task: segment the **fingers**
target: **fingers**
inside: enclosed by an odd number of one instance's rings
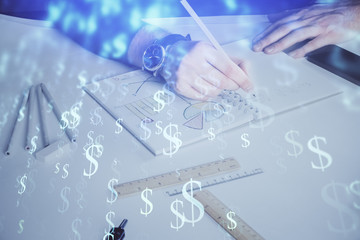
[[[264,48],[264,52],[268,54],[274,54],[282,51],[288,48],[298,42],[300,42],[310,38],[313,38],[317,36],[321,33],[321,29],[319,27],[311,26],[309,27],[305,27],[298,29],[295,30],[286,35],[286,36]]]
[[[237,65],[227,57],[225,56],[219,51],[213,48],[214,49],[209,49],[208,53],[205,57],[208,62],[214,67],[219,70],[222,74],[226,76],[229,80],[228,80],[232,87],[227,89],[234,90],[240,87],[244,90],[247,91],[252,90],[253,86],[249,79],[247,75],[241,67]]]
[[[182,95],[191,98],[201,100],[205,100],[209,98],[216,97],[223,89],[235,90],[240,87],[247,91],[251,90],[252,85],[247,76],[247,67],[245,62],[238,59],[234,59],[235,63],[221,52],[217,50],[210,44],[199,42],[183,57],[176,71],[174,86],[175,90]]]
[[[326,35],[323,35],[319,36],[309,42],[302,47],[293,51],[289,53],[289,57],[290,56],[294,58],[299,58],[303,57],[308,53],[322,47],[333,43],[331,39]]]
[[[321,6],[315,5],[310,7],[302,9],[291,15],[283,18],[271,25],[263,32],[253,39],[253,50],[257,52],[259,51],[263,51],[268,54],[271,54],[279,52],[291,46],[296,43],[307,39],[306,37],[310,38],[318,36],[321,32],[321,26],[324,25],[320,21],[328,16],[333,18],[333,8],[328,6]],[[275,15],[275,19],[287,14],[285,10],[284,14],[279,14]],[[270,20],[272,17],[268,16]]]
[[[280,26],[286,23],[287,23],[298,20],[299,18],[299,16],[294,14],[284,18],[272,24],[266,28],[263,32],[259,34],[253,39],[253,43],[255,44],[265,37],[266,36],[272,32]],[[254,47],[254,51],[256,51],[255,49]]]
[[[253,46],[254,51],[263,51],[270,45],[276,42],[296,29],[303,27],[307,22],[308,21],[293,21],[282,25],[278,25],[278,27],[273,29],[272,30],[267,36],[265,36],[260,40]],[[268,48],[266,52],[264,53],[272,53],[273,48]]]

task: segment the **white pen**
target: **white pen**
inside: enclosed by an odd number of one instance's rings
[[[27,103],[30,90],[28,90],[23,93],[23,95],[22,102],[18,111],[17,117],[16,117],[11,131],[10,134],[7,147],[6,148],[5,155],[9,156],[10,155],[12,151],[11,152],[12,146],[13,136],[16,131],[17,127],[17,123],[20,122],[19,118],[20,113],[26,109],[26,105]],[[24,115],[23,117],[25,118]]]
[[[215,38],[202,21],[186,0],[180,0],[181,3],[190,15],[199,26],[204,33],[210,41],[215,48],[219,51],[227,58],[230,60],[229,56],[228,56],[224,50]]]
[[[42,133],[43,139],[44,147],[46,147],[49,145],[49,141],[47,132],[45,114],[43,104],[43,100],[42,96],[44,96],[42,90],[40,83],[37,87],[36,92],[37,90],[37,96],[39,109],[40,119],[40,129]]]
[[[32,136],[31,138],[30,134],[32,130],[32,126],[33,128],[35,124],[33,124],[35,116],[35,103],[36,99],[35,92],[35,85],[31,86],[30,91],[28,98],[28,114],[26,128],[26,133],[25,150],[30,150],[30,147],[31,143],[30,143]]]
[[[226,58],[230,61],[232,61],[218,42],[215,38],[202,21],[186,0],[180,0],[181,4],[183,5],[186,10],[198,25],[210,41],[215,48],[223,54],[225,58]],[[255,96],[254,90],[253,90],[249,93],[254,96]]]
[[[50,93],[46,87],[45,84],[42,83],[40,84],[42,89],[43,93],[47,99],[50,104],[52,105],[53,109],[53,111],[58,120],[59,123],[61,123],[61,115],[60,111]],[[67,129],[66,127],[65,132],[68,137],[71,143],[72,142],[76,142],[76,139],[70,131],[68,127]]]

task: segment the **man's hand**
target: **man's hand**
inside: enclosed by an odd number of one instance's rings
[[[253,51],[262,51],[268,54],[272,54],[277,53],[295,44],[304,40],[311,39],[307,44],[289,53],[289,55],[295,58],[303,57],[310,52],[326,45],[342,42],[350,39],[359,34],[360,28],[360,4],[355,5],[337,4],[315,5],[308,8],[302,9],[273,23],[263,32],[254,38],[253,43]]]
[[[170,83],[178,93],[187,97],[200,100],[206,100],[212,97],[216,97],[223,89],[234,90],[241,88],[248,92],[252,87],[252,83],[249,81],[244,62],[237,60],[231,60],[225,56],[211,45],[204,42],[198,42],[180,41],[171,48],[169,54],[169,59],[165,66],[162,74],[166,81]]]

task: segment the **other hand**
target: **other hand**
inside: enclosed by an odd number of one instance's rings
[[[170,48],[169,55],[162,74],[165,79],[176,91],[182,95],[193,99],[204,100],[217,96],[223,89],[234,90],[241,88],[248,92],[252,87],[252,84],[249,80],[245,64],[246,63],[238,59],[231,60],[213,47],[212,45],[204,42],[180,41]]]
[[[289,53],[289,55],[295,58],[299,58],[303,57],[308,53],[325,45],[334,44],[348,40],[359,34],[360,28],[360,4],[355,5],[343,4],[321,4],[298,10],[293,13],[274,22],[263,32],[253,39],[253,51],[262,51],[267,54],[272,54],[277,53],[303,40],[312,39],[303,46]],[[271,16],[268,17],[271,21]]]

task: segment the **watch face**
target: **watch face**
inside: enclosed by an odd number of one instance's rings
[[[165,49],[160,45],[154,44],[149,47],[146,50],[143,56],[143,62],[144,68],[150,71],[154,71],[160,68],[165,58]]]

